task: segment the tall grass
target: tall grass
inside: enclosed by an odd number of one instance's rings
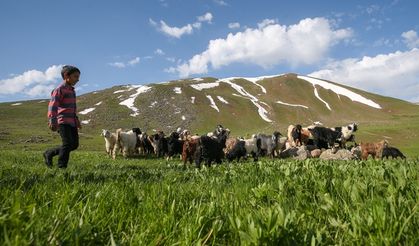
[[[68,170],[49,169],[44,166],[40,152],[0,151],[0,245],[57,244],[83,245],[100,244],[170,244],[190,245],[212,244],[216,245],[339,244],[419,245],[419,218],[418,214],[419,168],[416,160],[400,161],[338,161],[328,162],[317,160],[298,161],[290,160],[263,160],[257,163],[252,162],[224,164],[198,170],[192,167],[184,169],[178,160],[168,162],[158,159],[119,159],[112,161],[101,153],[91,152],[73,152]]]

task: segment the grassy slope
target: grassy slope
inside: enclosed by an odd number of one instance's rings
[[[268,117],[275,122],[269,123],[261,119],[255,106],[250,100],[231,95],[238,92],[223,82],[217,87],[201,91],[196,90],[189,86],[193,83],[214,82],[215,78],[206,78],[202,81],[185,80],[175,81],[165,84],[152,85],[153,89],[140,95],[134,103],[139,110],[140,117],[131,117],[132,110],[118,103],[133,94],[136,90],[114,94],[116,90],[126,89],[126,87],[118,86],[101,91],[95,94],[91,93],[77,97],[79,111],[93,107],[97,109],[87,115],[79,115],[81,120],[92,120],[81,131],[81,149],[102,150],[104,141],[99,135],[102,128],[108,129],[140,127],[150,132],[154,129],[161,129],[165,131],[171,131],[179,127],[191,129],[195,133],[202,134],[213,130],[215,125],[220,124],[230,128],[234,136],[248,136],[256,132],[270,132],[277,130],[286,135],[287,125],[299,123],[303,125],[312,124],[313,121],[319,121],[328,126],[344,125],[354,121],[359,123],[360,129],[357,133],[358,141],[374,141],[387,138],[391,144],[399,148],[409,156],[419,156],[419,139],[416,134],[419,130],[419,106],[392,98],[376,95],[352,88],[347,88],[379,103],[384,109],[378,110],[353,101],[343,96],[338,97],[335,93],[318,87],[319,95],[330,104],[332,111],[328,110],[324,104],[314,96],[312,85],[299,79],[293,74],[263,80],[258,82],[268,90],[265,95],[259,87],[247,81],[240,79],[234,81],[253,95],[257,95],[260,100],[268,104]],[[58,134],[50,133],[46,126],[46,114],[47,102],[27,101],[21,105],[12,107],[10,103],[0,103],[0,149],[16,148],[37,150],[60,143]],[[288,103],[306,105],[309,109],[286,106],[276,103],[278,100]],[[206,95],[211,95],[220,109],[219,113],[209,106],[210,102]],[[182,94],[173,93],[173,87],[181,87]],[[229,105],[218,101],[217,96],[221,96],[227,100]],[[196,97],[195,104],[191,104],[191,96]],[[101,105],[95,107],[95,104],[102,101]],[[153,101],[159,102],[152,106]]]
[[[354,88],[346,86],[342,86],[367,98],[379,103],[383,109],[377,111],[366,108],[361,110],[355,111],[355,117],[359,118],[359,123],[363,125],[361,129],[357,134],[357,140],[365,142],[378,141],[383,139],[387,139],[391,145],[396,146],[406,153],[411,156],[419,156],[419,109],[418,105],[394,98],[381,96],[376,94],[370,93]]]

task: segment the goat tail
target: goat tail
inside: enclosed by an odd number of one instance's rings
[[[121,140],[121,135],[120,137],[122,130],[120,127],[119,129],[117,129],[115,134],[116,136],[116,144],[121,145],[121,141],[120,143]]]
[[[122,129],[120,128],[116,130],[115,135],[115,141],[116,139],[112,155],[112,158],[115,159],[117,154],[117,153],[121,147],[121,139],[120,135],[122,131]]]

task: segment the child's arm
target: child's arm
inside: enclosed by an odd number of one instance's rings
[[[59,88],[55,89],[51,92],[51,98],[48,107],[48,123],[49,127],[52,131],[56,131],[58,129],[58,125],[57,116],[58,106],[60,105],[61,97],[61,92]]]

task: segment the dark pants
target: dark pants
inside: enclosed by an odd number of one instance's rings
[[[59,155],[58,162],[58,167],[61,168],[66,168],[69,160],[69,156],[70,152],[78,148],[79,144],[78,128],[68,125],[61,124],[63,125],[59,125],[59,127],[58,131],[61,137],[62,141],[62,145],[48,150],[46,151],[47,155],[51,158],[54,156]]]

